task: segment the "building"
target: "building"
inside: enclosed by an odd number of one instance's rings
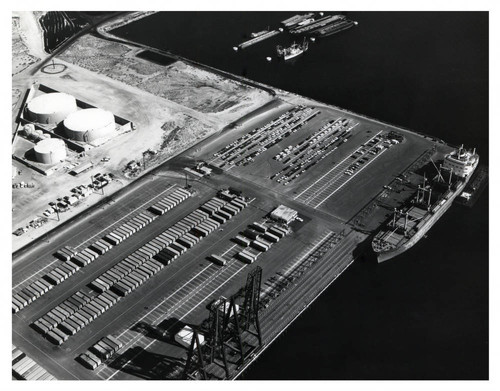
[[[186,347],[190,347],[193,336],[193,329],[189,326],[185,325],[175,336],[175,341],[182,345]],[[202,334],[198,333],[199,341],[202,346],[204,343],[204,337]]]
[[[276,209],[271,212],[271,218],[277,221],[287,224],[289,224],[295,220],[298,216],[298,212],[290,208],[283,205],[279,205]]]

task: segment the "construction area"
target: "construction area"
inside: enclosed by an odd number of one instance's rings
[[[36,190],[26,195],[13,194],[15,225],[45,207],[52,198],[67,205],[72,196],[82,200],[80,208],[36,230],[44,236],[25,233],[14,247],[12,277],[13,377],[25,379],[110,380],[139,379],[235,379],[365,250],[367,238],[414,192],[421,167],[453,150],[443,142],[281,91],[274,95],[178,61],[165,66],[137,58],[140,49],[86,35],[54,60],[65,67],[61,74],[37,73],[38,84],[68,95],[57,98],[60,112],[45,113],[35,105],[26,104],[29,122],[44,133],[53,132],[43,123],[62,123],[63,138],[49,137],[55,142],[35,148],[37,164],[56,165],[71,155],[67,143],[81,145],[84,153],[78,166],[53,172],[49,185],[44,174],[31,174]],[[136,128],[118,135],[107,112],[132,124]],[[85,102],[104,111],[82,119],[69,117],[85,111],[78,102]],[[85,205],[83,192],[94,199]],[[16,160],[16,173],[22,163]]]

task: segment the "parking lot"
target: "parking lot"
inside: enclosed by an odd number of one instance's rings
[[[384,153],[394,144],[390,142],[382,131],[378,131],[371,139],[364,143],[350,155],[338,163],[294,198],[314,208],[318,208],[331,197],[332,197],[340,190]]]
[[[303,106],[296,106],[262,126],[254,129],[240,137],[213,154],[213,158],[209,160],[209,164],[222,169],[228,170],[235,166],[245,166],[254,161],[256,157],[292,134],[301,130],[309,121],[320,113],[319,109]]]

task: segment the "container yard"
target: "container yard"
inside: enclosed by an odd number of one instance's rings
[[[447,161],[474,172],[480,155],[469,153],[474,166],[465,161],[464,152],[440,140],[268,86],[245,85],[245,79],[233,75],[234,90],[225,91],[230,95],[239,88],[245,91],[264,89],[268,95],[255,108],[243,98],[245,111],[211,111],[204,104],[188,106],[183,98],[176,102],[158,97],[156,114],[166,119],[150,122],[143,98],[155,95],[147,91],[133,102],[137,105],[127,120],[115,114],[116,105],[108,109],[109,97],[128,100],[134,95],[136,86],[113,84],[112,91],[126,90],[125,98],[104,88],[89,92],[91,103],[73,96],[71,87],[60,91],[39,83],[27,91],[13,139],[19,136],[17,160],[22,163],[21,149],[32,148],[33,159],[25,168],[55,170],[57,176],[68,174],[71,191],[52,194],[44,222],[33,220],[33,225],[59,223],[12,252],[12,377],[19,380],[237,380],[312,303],[358,259],[373,259],[372,239],[386,225],[392,229],[383,232],[384,243],[398,244],[408,231],[418,232],[423,217],[437,210],[428,194],[428,209],[410,205],[431,179],[447,187],[438,168]],[[158,154],[148,143],[140,158],[130,155],[120,156],[122,175],[104,169],[110,141],[118,143],[121,136],[139,141],[149,135],[135,129],[136,117],[157,129],[170,130],[159,142],[176,144],[181,127],[200,121],[212,128],[164,159],[153,160],[148,168],[146,157]],[[315,20],[312,12],[283,20],[280,24],[294,33],[327,35],[335,32],[333,26],[344,30],[351,21],[328,15]],[[485,185],[487,171],[482,172],[458,190],[476,198]],[[92,194],[100,200],[79,210],[61,222],[59,215]],[[169,75],[190,71],[196,66],[179,58],[168,67]],[[267,29],[237,47],[242,49],[282,32]],[[85,79],[86,84],[111,83],[112,78],[94,80],[87,69],[83,77],[77,69],[73,74]],[[118,39],[109,44],[133,63],[132,54],[117,49],[127,47],[127,41]],[[163,76],[152,63],[148,80]],[[75,86],[76,80],[68,76],[61,86]],[[207,88],[207,78],[193,89]],[[98,160],[91,151],[102,147]],[[13,164],[13,181],[20,173]],[[451,173],[446,196],[451,195]],[[402,211],[388,224],[394,211]],[[116,186],[113,192],[107,190],[110,183]],[[85,61],[81,67],[94,65]]]
[[[353,262],[356,250],[368,236],[350,224],[362,210],[360,206],[377,197],[390,177],[399,175],[426,150],[433,146],[435,159],[448,150],[447,146],[403,130],[380,124],[324,106],[283,105],[259,122],[242,127],[230,135],[219,135],[182,154],[134,185],[120,200],[77,220],[43,246],[37,245],[15,256],[12,308],[16,343],[47,364],[47,371],[60,379],[204,378],[209,379],[235,378],[287,327],[288,319],[292,319]],[[200,349],[219,349],[210,327],[222,304],[245,324],[236,336],[233,321],[228,324],[232,337],[223,343],[237,356],[220,356],[202,363],[195,355],[199,341]],[[186,158],[204,162],[213,169],[210,176],[197,176],[196,182],[163,179],[161,173],[174,167],[185,167]],[[153,353],[173,357],[168,369],[143,367]],[[385,210],[378,209],[370,218],[374,229],[385,217]],[[26,339],[36,342],[40,350],[34,351],[22,343]],[[405,157],[399,164],[386,165],[396,156]],[[367,183],[364,193],[355,190],[360,182]],[[265,166],[262,177],[251,174]],[[308,281],[319,276],[321,281],[312,285]],[[46,355],[54,359],[54,365],[45,360]],[[334,268],[324,268],[333,262]]]

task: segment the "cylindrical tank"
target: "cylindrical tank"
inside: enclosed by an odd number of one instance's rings
[[[111,136],[115,130],[115,123],[113,113],[97,108],[91,108],[89,109],[83,109],[69,115],[64,121],[64,126],[66,134],[69,139],[86,142],[91,142],[98,139]]]
[[[77,109],[76,99],[71,95],[63,93],[48,93],[34,98],[27,104],[26,115],[28,119],[34,122],[46,124],[56,124],[62,121],[70,114],[76,111]]]
[[[34,148],[36,159],[39,162],[45,164],[53,164],[57,163],[66,158],[66,149],[64,141],[60,139],[53,138],[49,138],[40,141],[36,144]]]

